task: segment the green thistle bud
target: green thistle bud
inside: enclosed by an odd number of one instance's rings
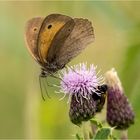
[[[120,81],[114,68],[106,73],[106,77],[105,77],[108,88],[107,101],[107,122],[108,122],[110,126],[115,127],[115,129],[119,129],[122,130],[127,129],[130,125],[134,123],[134,113],[132,108],[127,98],[124,94],[124,92]]]

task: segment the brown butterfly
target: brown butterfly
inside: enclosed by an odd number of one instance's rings
[[[87,45],[94,41],[94,31],[91,23],[89,20],[80,18],[72,18],[68,16],[59,14],[51,14],[46,17],[45,18],[41,17],[32,18],[27,22],[25,35],[27,44],[27,47],[34,59],[40,64],[41,68],[41,72],[40,77],[46,77],[49,75],[53,76],[52,75],[59,70],[65,67],[65,66],[70,60],[78,55],[83,49],[87,47]]]

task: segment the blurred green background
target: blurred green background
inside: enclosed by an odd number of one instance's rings
[[[102,70],[102,74],[113,67],[117,70],[127,95],[133,106],[136,114],[135,124],[129,130],[129,138],[140,138],[139,128],[140,128],[140,74],[140,2],[123,1],[123,2],[105,2],[88,1],[90,2],[82,1],[71,1],[67,2],[63,1],[25,2],[0,2],[0,77],[0,138],[25,138],[74,138],[75,133],[81,131],[78,127],[73,125],[70,121],[68,116],[69,104],[66,103],[67,99],[60,101],[58,99],[64,95],[59,95],[54,92],[56,89],[49,87],[48,91],[51,95],[52,99],[48,99],[44,103],[40,95],[40,90],[38,80],[38,76],[40,72],[40,68],[37,64],[31,57],[25,45],[24,34],[25,24],[28,19],[38,16],[45,16],[52,13],[59,13],[68,15],[74,17],[79,17],[88,18],[94,24],[96,38],[95,42],[88,47],[84,52],[70,62],[71,65],[81,62],[88,62],[88,64],[93,63],[99,66],[97,67]],[[52,83],[56,79],[51,79]],[[104,119],[105,115],[103,115]]]

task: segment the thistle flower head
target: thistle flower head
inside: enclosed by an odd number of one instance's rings
[[[66,70],[62,72],[61,77],[63,80],[62,79],[60,88],[61,87],[60,91],[63,93],[71,95],[73,95],[77,96],[79,93],[81,97],[88,98],[89,98],[89,95],[96,91],[96,88],[99,84],[102,78],[103,77],[99,77],[98,79],[95,69],[96,71],[96,67],[93,66],[95,65],[90,65],[89,69],[88,69],[86,64],[82,63],[82,64],[71,67],[66,71]]]
[[[69,99],[71,99],[70,106],[69,115],[70,119],[74,124],[79,125],[83,122],[81,121],[87,121],[92,118],[95,114],[97,109],[96,108],[96,102],[93,98],[93,94],[96,94],[100,96],[100,92],[96,92],[99,85],[101,81],[102,77],[97,77],[97,76],[94,65],[90,65],[90,66],[88,69],[86,64],[83,63],[79,65],[74,65],[76,66],[69,68],[66,72],[66,70],[62,72],[61,76],[62,82],[61,80],[60,91],[66,95],[69,95]]]
[[[107,122],[108,122],[110,126],[115,127],[115,129],[121,129],[119,130],[127,129],[130,125],[134,123],[134,113],[130,103],[129,103],[128,99],[125,95],[120,81],[118,75],[117,77],[117,73],[114,68],[106,73],[105,80],[108,87],[107,102]]]

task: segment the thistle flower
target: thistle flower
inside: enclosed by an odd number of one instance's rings
[[[127,98],[124,94],[124,92],[120,81],[118,75],[117,77],[117,73],[114,68],[106,73],[105,79],[108,87],[107,102],[107,122],[108,122],[110,126],[115,127],[115,129],[121,129],[119,130],[127,129],[130,125],[134,123],[134,113],[132,108]]]
[[[93,66],[95,65],[90,65],[89,69],[88,69],[86,64],[82,63],[83,64],[73,66],[67,70],[63,71],[60,77],[62,78],[61,84],[60,88],[61,86],[60,92],[64,93],[64,98],[65,96],[65,95],[69,95],[69,99],[68,102],[71,98],[69,115],[72,122],[77,125],[82,123],[82,121],[86,121],[92,118],[94,115],[96,111],[96,103],[93,99],[93,94],[98,94],[96,95],[100,96],[100,93],[95,91],[98,89],[96,89],[99,85],[102,79],[102,77],[97,77],[96,71],[96,67]]]

